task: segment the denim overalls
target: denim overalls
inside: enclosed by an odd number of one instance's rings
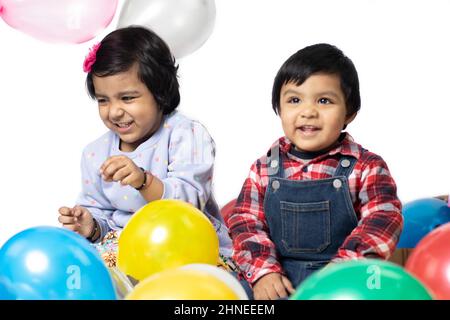
[[[280,159],[279,144],[271,149],[271,155],[268,159],[268,167],[269,183],[266,190],[264,201],[264,210],[270,233],[271,240],[275,243],[279,260],[285,273],[295,288],[309,275],[327,264],[336,254],[339,248],[358,223],[349,192],[348,177],[352,171],[357,159],[353,157],[336,154],[339,164],[333,176],[329,178],[316,180],[290,180],[284,178],[284,169]],[[249,285],[245,289],[249,295]],[[302,170],[307,170],[307,163]]]

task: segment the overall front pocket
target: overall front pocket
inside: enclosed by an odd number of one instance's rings
[[[291,253],[318,253],[323,251],[331,244],[330,215],[330,210],[329,201],[314,202],[308,203],[296,203],[281,201],[280,206],[281,211],[282,241],[286,250]]]

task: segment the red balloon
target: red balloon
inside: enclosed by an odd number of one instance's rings
[[[431,292],[435,299],[450,300],[450,223],[447,223],[432,231],[419,242],[407,261],[405,268],[411,273],[415,275]]]
[[[237,200],[235,199],[233,199],[224,206],[223,206],[221,210],[221,214],[224,220],[226,221],[233,210]]]

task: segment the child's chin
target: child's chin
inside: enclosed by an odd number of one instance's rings
[[[307,152],[316,152],[321,150],[320,146],[319,146],[315,144],[311,144],[299,143],[300,144],[296,144],[296,149],[300,151]]]

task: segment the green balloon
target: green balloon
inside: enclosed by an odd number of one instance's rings
[[[330,265],[327,267],[314,273],[301,284],[290,298],[290,300],[432,300],[432,297],[425,287],[415,278],[401,267],[392,263],[381,260],[369,259],[362,259],[343,262]]]

